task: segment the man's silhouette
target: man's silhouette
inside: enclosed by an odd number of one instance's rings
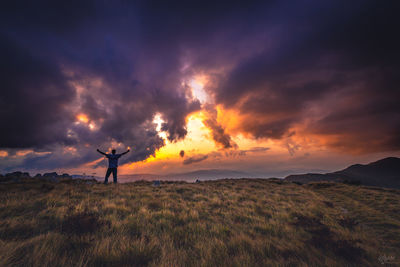
[[[117,175],[118,159],[123,155],[129,152],[130,151],[129,149],[125,152],[120,154],[116,154],[116,150],[114,149],[113,149],[111,154],[107,154],[97,149],[98,152],[104,155],[108,158],[109,162],[109,165],[106,174],[104,184],[107,184],[108,182],[108,178],[112,172],[113,176],[113,182],[116,183],[117,183]]]

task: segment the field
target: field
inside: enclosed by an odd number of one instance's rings
[[[20,183],[0,184],[0,266],[236,266],[380,266],[385,263],[393,266],[400,263],[400,190],[322,182],[303,185],[275,180],[247,179],[210,181],[193,184],[174,182],[163,182],[159,188],[148,182],[139,182],[115,185],[89,184],[73,182],[52,183],[28,179]]]

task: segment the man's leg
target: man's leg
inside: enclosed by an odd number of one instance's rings
[[[113,168],[113,179],[114,183],[117,183],[117,168]]]
[[[111,174],[112,170],[111,168],[108,168],[106,174],[104,184],[107,184],[108,183],[108,179]]]

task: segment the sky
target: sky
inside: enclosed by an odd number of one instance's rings
[[[400,155],[400,51],[398,1],[322,1],[318,0],[272,1],[25,1],[2,2],[0,17],[0,172],[20,170],[36,173],[52,171],[103,176],[108,163],[96,150],[124,152],[127,148],[132,151],[120,159],[119,174],[148,173],[163,174],[209,169],[240,170],[264,176],[282,177],[291,173],[333,171],[355,163],[367,163],[384,157]]]

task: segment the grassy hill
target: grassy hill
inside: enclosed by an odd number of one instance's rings
[[[341,182],[371,186],[376,186],[400,189],[400,158],[393,157],[389,157],[367,164],[358,164],[352,165],[343,170],[324,174],[314,173],[289,175],[284,179],[287,181],[305,183],[314,181],[322,181]]]
[[[147,181],[116,185],[88,184],[69,181],[54,183],[28,179],[20,183],[0,184],[0,262],[2,266],[28,265],[41,266],[289,266],[323,265],[328,266],[358,265],[363,266],[380,266],[382,262],[400,264],[400,190],[322,182],[299,185],[290,182],[274,180],[248,179],[211,181],[194,184],[180,183],[162,183],[160,187],[154,187]]]

